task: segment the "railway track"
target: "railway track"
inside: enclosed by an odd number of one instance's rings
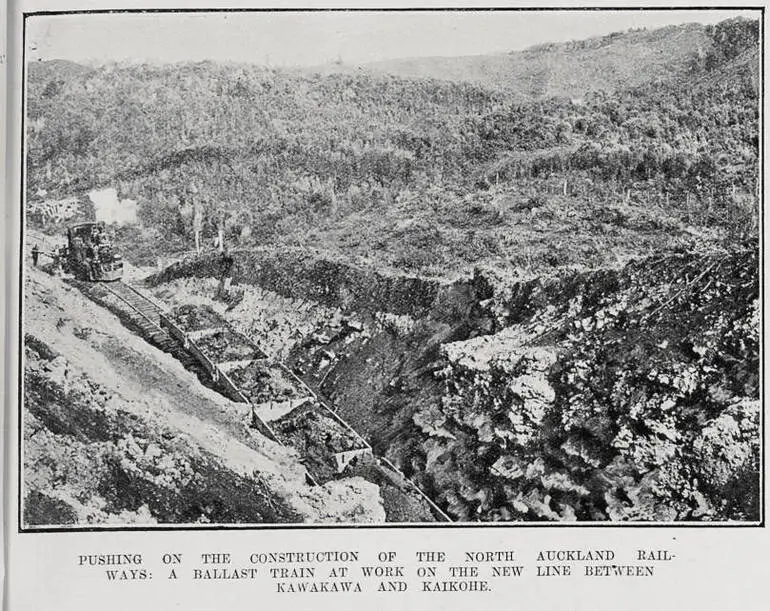
[[[179,341],[170,335],[166,329],[161,326],[161,315],[165,312],[165,308],[127,283],[120,281],[107,283],[101,282],[97,283],[71,279],[69,283],[76,287],[92,300],[108,308],[120,318],[124,324],[142,336],[145,340],[173,356],[187,368],[199,374],[204,372],[196,360]]]
[[[149,338],[155,343],[165,348],[170,348],[175,341],[160,325],[161,308],[128,284],[120,281],[112,283],[99,285],[114,296],[128,308],[133,314],[133,321],[140,329],[143,335]]]
[[[166,308],[124,281],[109,282],[89,282],[69,278],[68,283],[74,286],[90,299],[107,308],[119,317],[124,324],[136,332],[147,341],[177,359],[185,368],[196,373],[203,382],[209,383],[209,375],[194,356],[189,352],[181,342],[170,334],[161,324],[161,316],[167,314]],[[452,522],[451,518],[434,503],[417,484],[407,477],[394,465],[383,457],[376,457],[376,464],[398,475],[406,486],[418,494],[428,505],[435,521]],[[323,402],[314,391],[282,363],[281,367],[296,382],[306,389],[320,402]],[[326,409],[336,414],[336,412],[323,403]]]
[[[95,299],[94,291],[103,292],[110,295],[113,299],[122,305],[124,310],[130,313],[130,321],[140,334],[149,341],[165,351],[174,355],[186,368],[202,372],[204,371],[193,356],[173,337],[160,325],[161,314],[165,314],[165,308],[133,287],[121,281],[109,283],[94,283],[75,281],[79,288]],[[440,522],[452,522],[451,518],[430,499],[421,488],[392,463],[382,456],[375,459],[381,468],[386,468],[400,477],[404,485],[417,493],[428,505],[435,519]],[[292,378],[295,382],[306,390],[329,411],[336,414],[335,410],[330,407],[318,396],[316,392],[281,362],[280,368]]]

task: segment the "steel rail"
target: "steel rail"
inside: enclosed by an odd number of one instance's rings
[[[162,334],[169,335],[158,323],[156,323],[143,312],[134,304],[133,304],[110,285],[106,283],[100,283],[100,286],[104,287],[109,292],[119,299],[137,313]],[[135,293],[160,314],[160,312],[157,307],[139,293]],[[115,284],[131,289],[130,287],[121,281]]]

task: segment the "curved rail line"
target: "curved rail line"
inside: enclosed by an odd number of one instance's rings
[[[204,370],[196,358],[161,324],[161,319],[169,316],[168,309],[130,285],[122,281],[96,283],[70,279],[69,283],[75,286],[88,297],[104,306],[105,297],[110,296],[117,300],[129,321],[146,340],[172,355],[187,368],[197,373]],[[451,518],[413,481],[385,457],[375,455],[376,461],[382,466],[397,474],[403,482],[428,504],[434,517],[439,521],[452,522]],[[358,437],[362,439],[361,435],[339,416],[308,384],[282,363],[279,363],[281,369],[303,388],[310,393],[312,397]],[[27,229],[26,234],[45,247],[53,250],[59,246],[54,237]],[[261,350],[253,340],[247,338],[253,344]],[[310,477],[311,483],[317,483]]]
[[[118,316],[151,344],[168,353],[181,362],[183,366],[197,374],[201,373],[202,369],[195,358],[173,337],[160,324],[161,316],[165,313],[165,308],[123,281],[109,282],[92,282],[70,279],[69,283],[75,286],[90,299],[102,305],[106,305],[110,297],[119,303],[121,312]]]
[[[144,322],[139,325],[143,332],[150,337],[160,346],[165,348],[166,344],[178,343],[161,324],[161,315],[168,315],[166,309],[161,306],[148,297],[129,285],[122,282],[102,283],[101,285],[133,310]],[[428,504],[435,518],[440,521],[452,522],[451,518],[413,481],[384,456],[375,456],[378,462],[383,466],[396,473],[406,485]],[[336,410],[329,406],[310,386],[283,363],[278,363],[281,369],[296,383],[306,390],[317,402],[360,439],[364,440],[357,431],[337,414]],[[262,351],[258,344],[249,338],[245,338],[258,349]],[[371,449],[371,445],[365,442],[367,446]]]

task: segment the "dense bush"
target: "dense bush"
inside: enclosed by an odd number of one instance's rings
[[[627,91],[590,93],[580,99],[554,98],[522,102],[521,97],[468,84],[356,74],[306,74],[241,65],[220,65],[207,62],[172,66],[112,65],[91,69],[62,62],[31,63],[28,87],[28,196],[33,200],[39,188],[51,193],[81,193],[93,187],[116,186],[120,196],[138,199],[144,226],[158,229],[168,245],[192,244],[193,207],[202,208],[206,234],[222,228],[230,239],[246,243],[287,240],[299,244],[312,241],[314,228],[328,241],[337,226],[347,234],[377,229],[385,246],[368,239],[361,255],[389,248],[388,213],[400,218],[419,217],[447,240],[449,228],[433,203],[440,199],[445,210],[470,199],[483,203],[487,193],[520,192],[525,201],[558,183],[573,206],[592,206],[636,194],[640,207],[665,204],[666,212],[688,223],[743,233],[756,232],[758,169],[758,98],[756,86],[756,23],[738,20],[712,27],[712,58],[686,81],[651,83]],[[391,260],[407,268],[424,268],[433,262],[416,252],[390,253]],[[460,264],[473,263],[478,244],[459,259]],[[593,185],[576,193],[570,186],[587,180]],[[500,239],[493,231],[486,239]]]

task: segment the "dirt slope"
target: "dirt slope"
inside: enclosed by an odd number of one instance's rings
[[[297,454],[266,439],[247,427],[247,410],[201,385],[181,364],[123,328],[116,317],[87,300],[75,289],[38,270],[29,269],[26,281],[25,327],[26,337],[24,384],[26,394],[24,440],[25,518],[26,524],[198,522],[353,522],[385,520],[378,488],[360,478],[342,479],[317,488],[308,487]]]

